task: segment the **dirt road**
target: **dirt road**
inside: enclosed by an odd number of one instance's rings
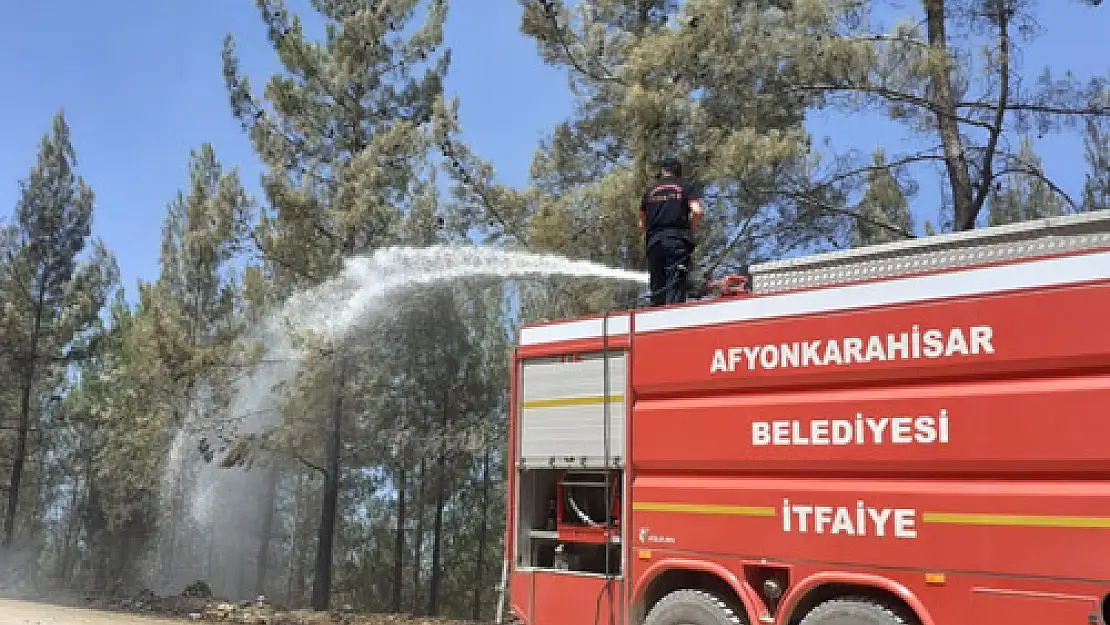
[[[190,621],[160,619],[119,613],[69,608],[29,602],[0,599],[0,625],[172,625],[178,625]]]

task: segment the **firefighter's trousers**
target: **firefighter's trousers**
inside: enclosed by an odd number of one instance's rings
[[[651,302],[653,306],[685,302],[688,289],[687,283],[693,245],[682,237],[666,236],[653,243],[647,250],[650,278]]]

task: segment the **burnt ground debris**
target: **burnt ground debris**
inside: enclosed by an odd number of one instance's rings
[[[110,612],[126,613],[165,618],[183,619],[200,622],[215,622],[272,625],[479,625],[475,622],[444,618],[420,617],[404,614],[371,614],[357,613],[349,604],[327,611],[320,612],[304,609],[288,609],[272,603],[262,596],[252,600],[233,601],[217,597],[204,579],[188,584],[179,594],[160,596],[147,588],[130,595],[116,593],[39,597],[24,596],[20,599],[73,608],[85,608]]]

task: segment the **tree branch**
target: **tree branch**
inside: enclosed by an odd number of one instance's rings
[[[981,171],[981,183],[974,199],[974,214],[978,215],[985,203],[991,187],[993,161],[999,138],[1001,134],[1007,107],[1009,87],[1010,43],[1008,28],[1009,19],[1006,13],[1006,3],[998,1],[999,42],[1000,60],[999,77],[1000,81],[999,90],[999,98],[995,113],[993,127],[988,131],[989,135],[982,162]]]
[[[299,267],[288,261],[266,251],[264,247],[259,240],[257,234],[253,229],[249,229],[249,235],[260,255],[262,259],[273,262],[301,277],[311,280],[317,280],[312,272],[303,267]]]
[[[598,63],[605,75],[600,76],[585,68],[574,55],[565,36],[565,30],[558,24],[556,14],[556,6],[552,0],[536,0],[542,6],[544,16],[556,38],[555,44],[562,48],[563,55],[566,61],[580,73],[594,80],[601,82],[614,82],[625,86],[625,83],[602,63]],[[548,41],[541,32],[539,36],[541,41]]]
[[[917,238],[916,235],[901,227],[863,215],[849,208],[839,207],[823,202],[801,194],[790,194],[787,196],[802,204],[807,204],[812,207],[825,212],[847,216],[871,225],[882,228],[895,233],[905,238],[910,239]]]
[[[1080,206],[1061,188],[1051,180],[1042,172],[1034,168],[1026,166],[1017,166],[1015,167],[1008,167],[994,174],[988,182],[991,183],[996,179],[1004,175],[1011,174],[1024,174],[1040,180],[1054,192],[1064,199],[1072,210],[1077,212],[1081,210]]]
[[[470,190],[478,199],[483,208],[499,223],[503,231],[521,241],[525,240],[500,213],[486,191],[485,184],[478,184],[462,162],[461,157],[457,153],[452,141],[445,137],[441,144],[441,151],[444,157],[449,160],[452,167],[461,179],[466,188]]]
[[[305,466],[310,469],[318,472],[321,474],[326,476],[328,472],[325,469],[300,455],[301,454],[293,454],[294,459],[300,462]]]
[[[858,220],[893,232],[905,238],[917,238],[915,234],[895,225],[884,222],[861,214],[849,208],[839,207],[817,200],[801,192],[783,192],[779,189],[777,195],[791,199],[797,202],[828,213],[844,215]],[[715,194],[709,197],[725,197],[733,201],[739,201],[739,198]],[[776,190],[770,189],[760,189],[756,188],[755,191],[761,193]]]
[[[890,101],[917,106],[937,115],[949,118],[968,125],[982,128],[989,131],[992,127],[990,123],[967,117],[953,114],[924,98],[896,91],[888,88],[872,85],[838,85],[830,83],[814,83],[816,84],[787,85],[782,88],[789,92],[795,91],[808,92],[856,92],[868,94],[880,97]]]
[[[1058,106],[1026,103],[1007,103],[1004,109],[1008,111],[1021,111],[1055,115],[1098,116],[1110,117],[1110,107],[1071,108]],[[973,109],[997,109],[998,103],[976,101],[958,103],[956,108]]]
[[[814,190],[827,188],[837,183],[859,175],[876,171],[887,171],[905,165],[917,162],[934,161],[945,161],[944,156],[939,154],[929,154],[925,152],[921,152],[890,161],[883,165],[869,165],[842,172],[816,184],[810,188]]]

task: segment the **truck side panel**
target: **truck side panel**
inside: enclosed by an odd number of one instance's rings
[[[1021,476],[1075,474],[1110,476],[1107,440],[1091,434],[1104,428],[1110,405],[1110,374],[1038,379],[1020,378],[880,388],[859,388],[641,401],[635,406],[635,457],[639,473],[690,472],[721,472],[752,474],[793,474],[850,475]]]
[[[605,579],[601,576],[552,571],[515,571],[510,578],[510,603],[513,613],[525,623],[537,625],[556,625],[564,623],[585,623],[601,625],[615,625],[624,623],[623,592],[623,580],[618,578]]]
[[[895,579],[923,594],[937,623],[988,622],[1035,623],[1034,615],[1052,614],[1052,623],[1087,619],[1110,577],[1110,453],[1103,435],[1110,402],[1110,282],[1105,281],[809,315],[745,320],[674,331],[663,329],[635,334],[631,371],[634,394],[629,442],[634,471],[628,547],[655,561],[679,554],[684,558],[781,563],[795,574],[863,572]],[[943,589],[925,584],[926,574],[944,574]]]
[[[835,388],[850,385],[875,386],[925,382],[932,380],[1012,377],[1047,374],[1053,371],[1110,368],[1110,328],[1105,321],[1110,305],[1110,282],[1091,284],[966,298],[955,301],[919,303],[810,316],[736,322],[691,329],[636,334],[632,377],[637,397],[690,396],[808,387]]]
[[[990,574],[1003,571],[1012,576],[1110,580],[1110,486],[1110,482],[1068,480],[1034,481],[808,478],[651,477],[639,474],[633,490],[634,528],[649,527],[647,540],[634,546],[655,547],[695,553],[894,568]]]

